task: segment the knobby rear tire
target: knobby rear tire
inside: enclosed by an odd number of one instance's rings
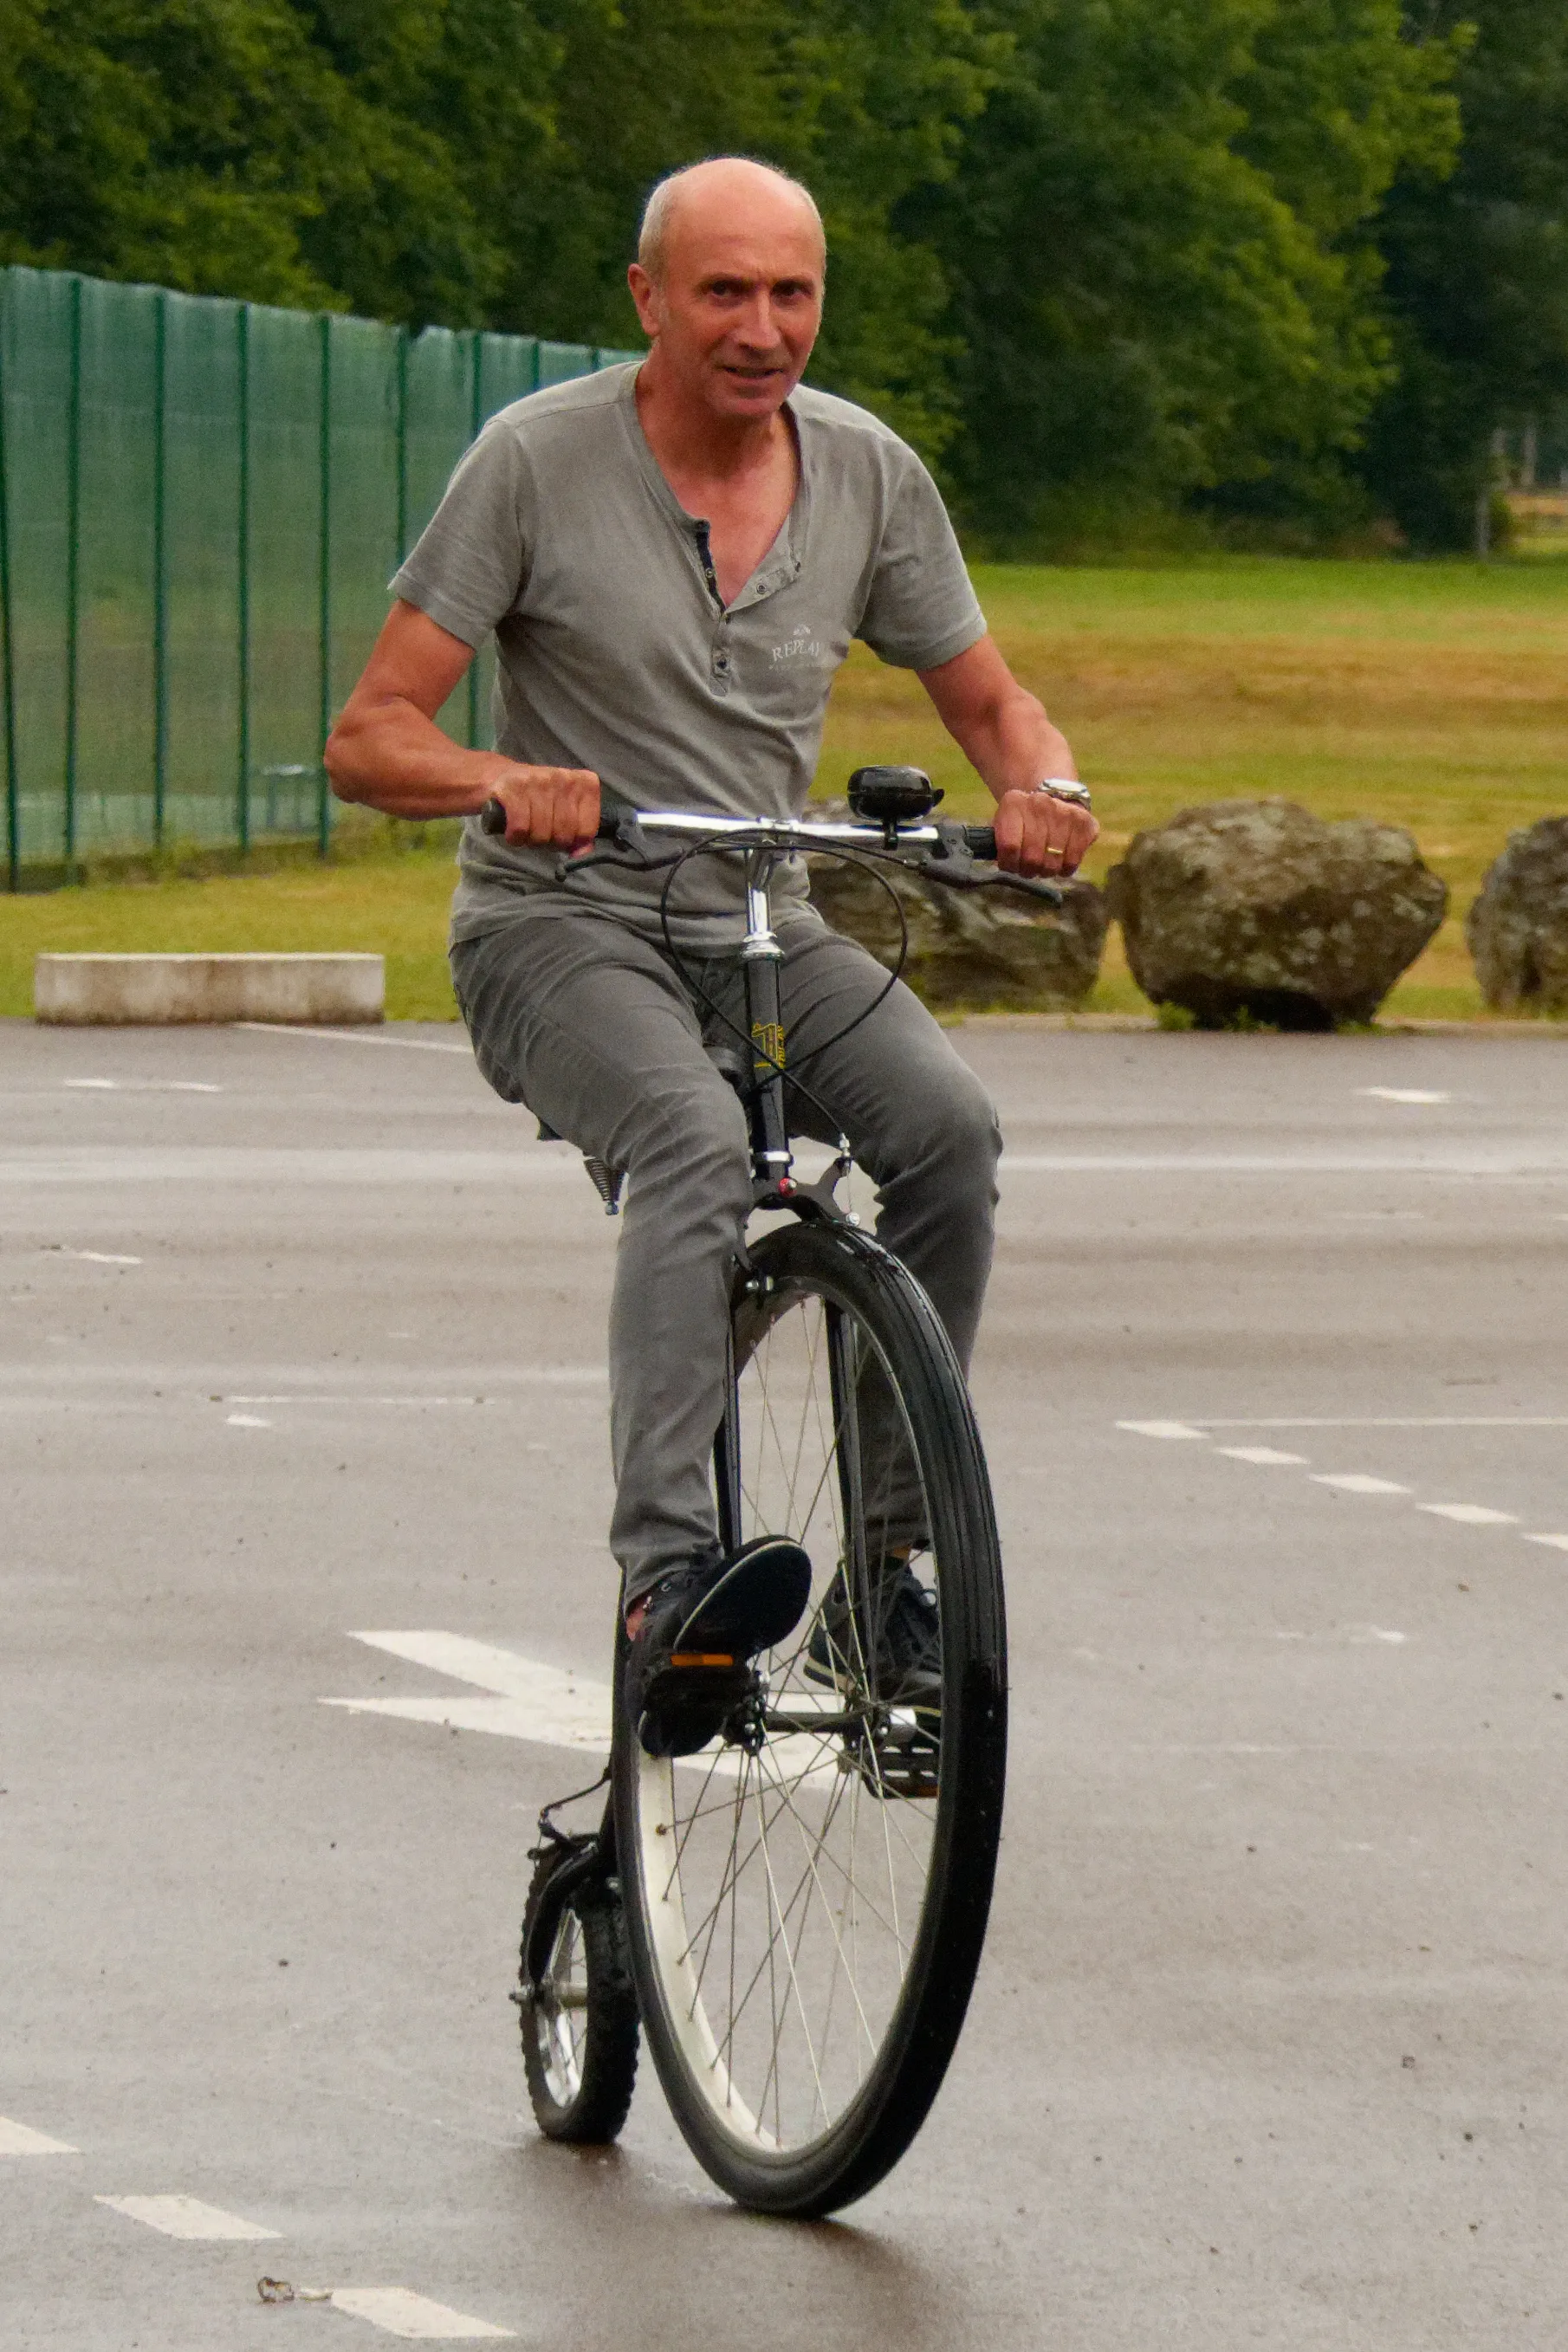
[[[577,1857],[568,1844],[540,1855],[529,1890],[521,1939],[519,2006],[522,2052],[531,2105],[543,2136],[569,2144],[605,2144],[618,2137],[634,2093],[640,2032],[621,1906],[613,1879],[593,1877],[563,1894],[558,1884]]]
[[[820,2216],[866,2194],[900,2158],[924,2120],[955,2048],[981,1956],[1001,1831],[1006,1731],[1005,1642],[1000,1560],[990,1489],[973,1413],[955,1357],[928,1298],[908,1272],[858,1229],[816,1222],[778,1228],[757,1244],[734,1292],[732,1405],[716,1451],[721,1526],[730,1542],[761,1532],[795,1534],[813,1551],[815,1575],[808,1617],[787,1643],[760,1661],[774,1711],[798,1726],[814,1707],[857,1719],[838,1734],[779,1730],[751,1755],[733,1740],[672,1766],[646,1758],[626,1723],[617,1721],[613,1772],[616,1844],[637,2002],[660,2080],[680,2129],[708,2173],[742,2205],[783,2215]],[[867,1365],[888,1384],[923,1498],[920,1570],[941,1615],[942,1687],[935,1796],[896,1787],[900,1737],[916,1738],[931,1715],[876,1707],[875,1667],[866,1667],[864,1690],[847,1675],[826,1698],[807,1684],[807,1647],[837,1563],[878,1546],[860,1452]],[[831,1359],[833,1420],[824,1430],[816,1367]],[[772,1394],[765,1382],[774,1348],[792,1369]],[[744,2074],[742,2044],[759,2043]]]

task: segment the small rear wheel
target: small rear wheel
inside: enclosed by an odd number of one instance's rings
[[[625,2121],[634,2089],[638,2053],[638,2015],[627,1954],[624,1917],[615,1880],[584,1866],[597,1841],[575,1839],[547,1848],[537,1861],[524,1915],[519,2003],[523,2057],[531,2102],[539,2128],[547,2137],[573,2144],[600,2144],[616,2139]]]

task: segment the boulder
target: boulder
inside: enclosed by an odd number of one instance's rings
[[[1426,945],[1444,919],[1447,886],[1427,868],[1408,832],[1360,818],[1330,824],[1285,800],[1217,802],[1181,812],[1165,824],[1137,835],[1106,885],[1110,913],[1122,925],[1128,961],[1138,984],[1152,1001],[1186,1008],[1205,1028],[1247,1018],[1290,1030],[1328,1030],[1339,1023],[1369,1021],[1393,983]]]
[[[1466,934],[1484,994],[1493,1007],[1568,1013],[1568,814],[1544,818],[1527,830],[1513,833],[1489,873],[1466,921]]]
[[[1070,1009],[1082,1003],[1096,983],[1108,920],[1102,895],[1092,884],[1076,879],[1060,885],[1065,897],[1059,908],[1005,887],[961,891],[925,882],[906,869],[879,865],[874,873],[887,881],[888,890],[861,866],[815,855],[810,860],[812,898],[831,927],[857,940],[890,970],[897,961],[900,929],[890,893],[895,894],[909,928],[909,952],[902,977],[932,1009],[984,1008],[1030,1011]],[[812,808],[812,815],[847,816],[847,808]]]

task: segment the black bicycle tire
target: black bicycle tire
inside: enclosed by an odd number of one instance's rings
[[[1001,1564],[989,1483],[972,1406],[953,1350],[924,1292],[902,1266],[855,1227],[815,1222],[777,1229],[751,1249],[752,1274],[816,1292],[862,1316],[894,1372],[921,1456],[934,1522],[933,1550],[948,1565],[943,1572],[943,1773],[921,1925],[900,2001],[863,2088],[829,2130],[803,2150],[777,2156],[746,2148],[724,2130],[690,2077],[668,2014],[643,1907],[637,1810],[639,1767],[635,1735],[618,1721],[613,1766],[616,1833],[632,1969],[651,2054],[674,2117],[702,2168],[734,2200],[750,2209],[801,2218],[822,2216],[861,2198],[898,2163],[922,2124],[945,2076],[965,2016],[982,1952],[999,1846],[1005,1768],[1006,1658]]]
[[[574,1859],[570,1846],[544,1853],[536,1863],[525,1910],[521,1952],[519,2013],[525,2074],[534,2118],[544,2137],[571,2145],[600,2145],[614,2141],[624,2126],[635,2088],[639,2046],[639,2021],[618,1894],[603,1883],[591,1881],[556,1895],[552,1885]],[[550,2087],[541,2050],[540,2020],[532,1990],[553,1946],[562,1916],[568,1911],[577,1918],[583,1937],[587,1988],[579,2088],[571,2101],[558,2102]]]

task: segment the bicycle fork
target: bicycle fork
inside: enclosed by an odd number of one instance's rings
[[[784,1108],[785,1043],[782,1017],[780,974],[784,953],[772,924],[769,885],[777,859],[773,852],[765,849],[750,852],[745,862],[746,929],[741,950],[752,1075],[747,1104],[755,1197],[759,1202],[774,1194],[787,1197],[792,1189],[793,1155],[790,1150]]]

